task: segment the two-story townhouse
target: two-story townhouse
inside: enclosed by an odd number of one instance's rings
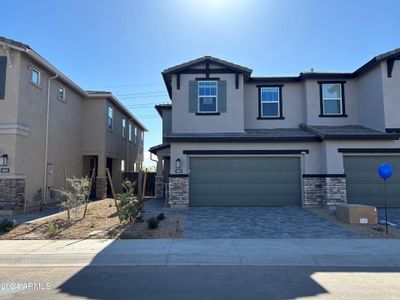
[[[15,213],[32,211],[57,200],[55,190],[65,186],[65,177],[74,177],[90,176],[92,169],[97,173],[92,188],[92,196],[101,199],[107,197],[107,186],[106,167],[110,170],[117,192],[120,188],[121,172],[132,171],[141,166],[143,159],[143,132],[147,130],[139,121],[115,96],[108,92],[85,91],[28,46],[22,43],[0,37],[0,210],[4,213]]]
[[[342,202],[368,204],[383,206],[384,185],[376,173],[379,165],[384,162],[390,163],[396,172],[388,182],[388,206],[400,207],[400,144],[399,139],[400,117],[400,48],[375,57],[354,72],[342,73],[303,72],[297,76],[275,77],[251,77],[252,70],[211,56],[207,56],[166,69],[162,73],[172,104],[156,106],[164,122],[163,143],[150,149],[160,159],[159,167],[167,167],[169,192],[169,205],[174,206],[328,206]]]

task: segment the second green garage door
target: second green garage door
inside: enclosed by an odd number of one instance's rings
[[[384,187],[383,180],[379,178],[378,173],[379,165],[385,162],[390,164],[394,170],[392,178],[388,179],[387,184],[387,203],[388,207],[400,207],[400,156],[344,156],[344,164],[346,176],[347,194],[348,203],[355,204],[362,204],[380,207],[384,206]]]
[[[243,157],[197,157],[190,158],[189,193],[189,206],[252,206],[256,207],[269,206],[301,206],[300,170],[300,162],[299,158],[284,157],[279,158]]]

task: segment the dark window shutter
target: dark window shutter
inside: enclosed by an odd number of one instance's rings
[[[227,112],[227,84],[226,80],[221,80],[219,81],[218,82],[218,111],[222,113]]]
[[[0,99],[4,99],[5,97],[5,91],[6,75],[7,61],[7,57],[3,56],[1,56],[0,59]]]
[[[189,113],[195,113],[197,112],[198,104],[198,86],[197,81],[189,81]]]

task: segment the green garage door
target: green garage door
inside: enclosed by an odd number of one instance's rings
[[[190,206],[252,206],[256,207],[267,206],[301,206],[300,171],[300,162],[299,158],[291,158],[285,157],[281,158],[219,157],[199,157],[190,159],[190,176],[189,174],[190,193],[189,198]]]
[[[347,188],[347,195],[348,203],[371,205],[379,207],[384,206],[384,187],[383,180],[379,178],[378,173],[379,165],[385,162],[390,164],[393,168],[393,177],[387,180],[387,203],[388,207],[400,207],[400,157],[398,156],[345,156],[344,159],[344,164],[346,176]]]

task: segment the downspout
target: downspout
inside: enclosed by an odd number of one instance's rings
[[[49,130],[49,122],[50,104],[51,80],[58,78],[58,73],[53,76],[48,78],[47,91],[46,115],[46,119],[45,138],[45,147],[44,166],[44,170],[43,191],[43,198],[42,205],[46,204],[47,196],[47,177],[48,151]]]

